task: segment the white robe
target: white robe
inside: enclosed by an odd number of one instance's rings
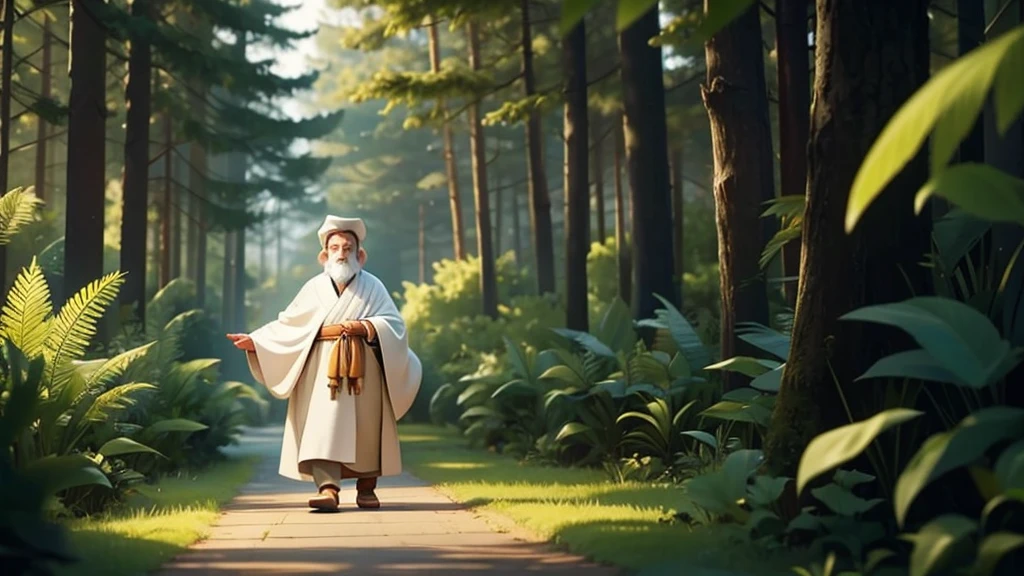
[[[256,351],[246,353],[250,369],[256,381],[266,386],[275,398],[289,398],[279,474],[297,480],[313,480],[309,463],[314,459],[339,462],[357,475],[389,476],[401,473],[401,457],[396,423],[408,412],[420,387],[422,374],[422,363],[409,347],[405,324],[387,290],[378,278],[363,269],[339,296],[333,281],[326,273],[311,278],[277,319],[250,333]],[[330,400],[327,375],[329,352],[335,341],[316,341],[321,326],[359,319],[370,321],[377,332],[374,347],[379,348],[383,366],[379,365],[375,351],[369,346],[365,352],[366,376],[361,396],[349,395],[344,385],[339,389],[336,400]],[[371,429],[380,436],[360,438],[357,433],[357,414],[363,414],[364,420],[358,428],[364,435]],[[370,405],[380,407],[380,419],[366,419],[366,411]],[[365,425],[372,420],[380,426]]]

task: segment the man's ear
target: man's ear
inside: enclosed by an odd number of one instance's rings
[[[318,255],[318,260],[321,266],[325,263],[328,257],[327,251],[322,249]]]
[[[357,258],[361,266],[366,264],[365,263],[367,258],[367,253],[365,249],[363,248],[359,248]]]

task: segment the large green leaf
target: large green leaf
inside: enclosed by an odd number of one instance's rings
[[[19,273],[8,293],[0,315],[0,336],[9,340],[28,357],[33,357],[42,353],[47,334],[49,318],[52,312],[51,297],[48,285],[41,269],[34,257],[30,264]]]
[[[777,367],[753,379],[750,383],[750,387],[763,392],[778,393],[781,387],[781,380],[786,364],[782,364]]]
[[[614,298],[608,305],[603,313],[602,318],[594,333],[595,337],[615,352],[628,354],[633,351],[638,338],[634,325],[631,311],[624,301],[619,298]]]
[[[685,317],[670,301],[659,295],[653,295],[661,302],[664,308],[656,310],[657,316],[671,335],[679,350],[686,359],[692,372],[697,372],[704,369],[710,362],[710,355],[707,349],[701,341],[696,331]]]
[[[702,416],[711,417],[726,421],[745,422],[757,424],[758,426],[765,427],[768,425],[771,415],[771,411],[767,408],[758,404],[750,404],[728,401],[720,401],[700,413]]]
[[[901,408],[896,408],[883,411],[867,419],[849,424],[818,435],[810,442],[801,457],[797,477],[797,492],[799,495],[811,480],[853,459],[863,452],[879,435],[890,428],[922,415],[920,411]]]
[[[976,560],[971,572],[972,576],[991,576],[1002,559],[1006,554],[1024,545],[1024,535],[1008,532],[995,532],[985,536],[978,549]]]
[[[207,425],[192,420],[181,418],[167,419],[158,421],[145,428],[141,433],[144,437],[149,437],[160,434],[167,433],[191,433],[208,429]]]
[[[579,422],[568,422],[559,431],[555,438],[556,443],[570,437],[581,434],[587,435],[588,434],[593,434],[593,430],[588,426]]]
[[[93,460],[79,454],[48,457],[33,461],[24,466],[23,473],[28,481],[43,486],[45,494],[54,494],[63,490],[79,486],[94,485],[112,487],[108,479]]]
[[[744,356],[738,356],[706,366],[704,370],[719,370],[740,373],[752,378],[759,376],[781,365],[777,362]]]
[[[936,220],[933,226],[933,235],[937,250],[945,270],[951,270],[977,243],[987,231],[991,229],[991,223],[973,216],[958,208],[953,208],[947,214]]]
[[[0,412],[0,446],[5,450],[22,434],[28,432],[29,428],[38,417],[36,409],[40,401],[40,389],[44,367],[44,360],[40,355],[28,361],[10,340],[0,340],[0,344],[4,349],[4,354],[9,364],[9,385],[5,391],[7,395],[3,408]],[[27,374],[23,373],[27,361],[28,365]]]
[[[923,296],[899,302],[859,308],[842,316],[842,320],[857,320],[877,323],[896,327],[908,333],[938,362],[947,370],[969,385],[980,388],[988,385],[1005,375],[1007,359],[1020,354],[1010,349],[1010,344],[1002,339],[998,331],[988,318],[968,305],[953,299],[931,296]]]
[[[934,359],[926,350],[919,349],[896,353],[878,360],[862,375],[855,379],[858,381],[871,378],[899,378],[916,379],[953,384],[960,386],[965,386],[964,382]]]
[[[790,338],[768,327],[757,323],[747,322],[737,323],[736,329],[738,338],[784,361],[788,359],[790,344]]]
[[[1024,435],[1024,410],[1005,406],[995,406],[980,410],[964,418],[954,429],[929,437],[911,459],[896,482],[893,500],[897,522],[902,526],[911,505],[921,491],[931,482],[947,472],[977,460],[994,444],[999,441]]]
[[[977,522],[962,515],[947,514],[938,517],[925,524],[918,533],[902,535],[902,538],[913,543],[913,551],[910,558],[909,576],[927,576],[936,572],[947,573],[947,563],[957,557],[962,557],[970,550],[967,538],[977,530]]]
[[[556,333],[572,340],[584,348],[599,356],[613,359],[617,359],[616,353],[604,343],[594,336],[585,332],[562,328],[552,329]]]
[[[945,67],[905,102],[889,121],[870,149],[855,178],[849,195],[845,223],[846,230],[851,231],[866,209],[900,170],[917,154],[920,147],[932,132],[932,173],[937,174],[949,161],[957,146],[974,125],[996,76],[1008,76],[998,82],[1000,86],[1011,86],[1010,76],[1019,75],[1019,69],[1009,68],[1020,61],[1019,52],[1024,51],[1024,26],[1019,26]],[[1011,118],[1019,114],[1023,101],[1018,97],[1008,95],[1014,90],[1002,89],[997,94],[996,109],[1000,113],[999,122],[1009,126]]]
[[[120,437],[111,440],[103,444],[97,452],[107,458],[128,454],[143,453],[152,453],[164,458],[167,458],[157,450],[126,437]]]
[[[915,199],[915,212],[920,213],[930,197],[936,195],[944,198],[970,214],[989,221],[1014,223],[1024,226],[1024,181],[988,165],[976,163],[962,163],[945,169],[930,179],[918,192]]]
[[[763,454],[762,450],[742,449],[733,452],[728,455],[721,468],[722,478],[727,493],[730,498],[734,502],[746,497],[748,483],[751,477],[763,461]]]
[[[1004,491],[1013,490],[1024,490],[1024,440],[1018,440],[1003,450],[996,462],[994,473]]]
[[[854,495],[850,489],[841,486],[836,483],[830,483],[818,488],[811,489],[811,494],[825,505],[833,512],[840,516],[851,517],[861,514],[882,503],[882,499],[875,499],[867,500]]]

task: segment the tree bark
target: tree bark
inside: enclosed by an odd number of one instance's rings
[[[0,198],[7,193],[9,184],[9,168],[11,121],[11,92],[13,69],[13,31],[15,19],[15,0],[3,0],[3,30],[2,59],[0,59],[0,101]],[[6,292],[6,246],[0,246],[0,292]]]
[[[957,0],[958,50],[961,56],[965,54],[982,44],[985,40],[985,2],[976,0]],[[985,146],[984,122],[981,117],[959,146],[959,162],[984,162]]]
[[[105,186],[105,122],[106,116],[105,91],[105,32],[95,16],[99,11],[99,0],[72,0],[70,15],[70,78],[71,84],[69,100],[66,219],[64,273],[64,295],[66,300],[91,281],[99,279],[103,273]]]
[[[541,124],[541,115],[533,110],[529,115],[526,124],[527,158],[529,185],[529,210],[538,289],[539,294],[555,293],[554,244],[553,237],[550,199],[548,190],[543,151],[543,134]],[[536,93],[530,16],[530,0],[521,0],[522,18],[522,69],[525,96],[530,97]]]
[[[604,245],[607,237],[607,232],[605,211],[604,156],[604,138],[599,138],[593,142],[592,159],[594,186],[594,207],[596,219],[596,228],[597,238],[600,244]],[[591,133],[598,133],[603,129],[595,124],[594,129]]]
[[[780,172],[781,195],[806,195],[807,150],[810,116],[810,75],[808,51],[808,0],[778,0],[776,4],[776,40],[778,71],[779,110]],[[792,241],[783,246],[782,257],[783,275],[787,278],[797,278],[799,274],[801,245],[799,241]],[[799,280],[785,280],[784,292],[787,303],[791,306],[795,306]]]
[[[47,167],[49,144],[47,140],[48,124],[42,116],[37,116],[37,132],[35,178],[35,194],[41,200],[45,200],[47,195]],[[40,81],[40,96],[44,99],[51,99],[52,89],[52,40],[51,21],[48,14],[44,14],[41,52]]]
[[[684,187],[683,168],[684,156],[683,139],[682,136],[672,148],[671,162],[672,192],[673,247],[675,273],[673,278],[676,288],[676,301],[682,306],[683,300],[682,278],[684,267],[683,243],[684,239],[684,196],[683,191]]]
[[[426,283],[426,259],[425,224],[425,210],[424,203],[421,201],[419,205],[419,223],[418,246],[419,265],[418,268],[418,283],[422,285]]]
[[[736,324],[742,322],[769,323],[766,283],[759,264],[759,255],[771,234],[766,234],[767,222],[761,218],[762,203],[774,197],[771,137],[762,53],[759,6],[755,4],[706,43],[707,83],[702,88],[702,97],[709,114],[715,170],[714,190],[718,236],[721,302],[721,358],[737,356]],[[723,388],[730,390],[745,384],[750,379],[741,374],[726,371],[723,375]]]
[[[487,180],[486,140],[480,118],[479,104],[473,104],[469,106],[470,132],[476,224],[477,250],[480,269],[480,284],[482,300],[482,313],[492,318],[497,318],[497,290],[490,215],[490,203]],[[478,24],[472,20],[467,26],[469,46],[469,63],[472,70],[481,70],[481,65]]]
[[[136,320],[144,325],[146,301],[146,255],[149,164],[149,146],[151,70],[151,48],[146,38],[132,36],[129,57],[129,75],[126,90],[127,112],[123,178],[122,182],[123,198],[120,262],[121,271],[127,273],[120,295],[120,304],[131,308]],[[150,18],[149,0],[135,0],[131,6],[132,16],[138,18]]]
[[[510,207],[512,216],[513,238],[513,244],[514,258],[517,265],[521,265],[523,261],[522,256],[522,238],[520,206],[519,195],[514,188],[510,195]]]
[[[284,215],[282,202],[278,199],[276,209],[276,222],[277,226],[276,243],[276,288],[279,294],[283,280],[284,274],[283,245],[282,241],[283,237],[283,225]]]
[[[235,322],[234,317],[235,308],[234,303],[234,297],[236,293],[235,279],[236,275],[234,270],[236,254],[234,236],[234,232],[230,230],[225,230],[223,237],[224,246],[222,278],[222,325],[225,330],[234,331]]]
[[[619,118],[613,131],[615,135],[614,140],[614,191],[615,225],[619,295],[623,302],[627,303],[631,302],[632,286],[631,259],[626,233],[626,222],[625,195],[623,190],[622,173],[622,158],[624,154],[623,132],[622,128],[623,120]]]
[[[585,25],[582,20],[562,40],[565,89],[564,120],[563,126],[565,167],[564,182],[566,205],[565,236],[565,263],[567,328],[586,332],[589,328],[588,315],[589,310],[587,294],[587,256],[589,245],[589,155],[586,41]]]
[[[869,148],[892,115],[927,78],[929,69],[927,0],[910,0],[894,3],[883,0],[817,0],[816,68],[810,136],[807,204],[803,222],[801,274],[790,353],[772,417],[766,447],[767,466],[777,473],[792,474],[807,443],[817,434],[847,422],[834,382],[849,384],[900,340],[894,331],[855,322],[839,322],[838,317],[860,306],[903,300],[915,294],[929,294],[929,272],[919,264],[930,243],[930,214],[914,217],[913,197],[927,176],[926,153],[920,153],[871,206],[851,235],[844,233],[845,210],[852,181]]]
[[[234,269],[235,274],[234,283],[234,296],[233,300],[234,306],[233,321],[238,330],[247,332],[246,304],[246,284],[247,282],[245,249],[246,245],[246,232],[245,228],[241,228],[236,231],[234,247],[235,251],[234,260]]]
[[[164,136],[164,185],[161,215],[161,249],[160,288],[165,287],[173,277],[171,261],[174,252],[172,244],[172,228],[175,222],[172,211],[176,210],[173,201],[173,141],[172,120],[169,112],[164,112],[163,126]]]
[[[458,168],[455,158],[452,126],[446,121],[442,127],[443,141],[443,152],[446,169],[453,237],[453,251],[455,260],[464,260],[466,256],[465,249],[465,235],[462,216],[460,191],[458,181]],[[439,35],[436,19],[432,18],[429,27],[429,49],[432,73],[439,73],[441,60],[440,54]],[[438,106],[443,114],[447,108],[443,99],[438,102]]]
[[[651,318],[661,305],[655,294],[674,302],[671,206],[665,100],[661,47],[650,46],[649,41],[660,33],[658,5],[656,4],[619,36],[623,88],[625,148],[632,207],[632,244],[634,284],[632,303],[633,314],[636,319]]]
[[[493,234],[494,252],[496,259],[502,255],[502,242],[504,195],[504,188],[502,178],[498,177],[494,195],[494,229]]]

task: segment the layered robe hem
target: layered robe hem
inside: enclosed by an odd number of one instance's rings
[[[320,274],[306,282],[289,306],[274,320],[250,334],[256,350],[246,354],[252,376],[267,388],[273,397],[289,400],[279,471],[282,476],[298,480],[313,481],[312,465],[316,460],[339,463],[342,478],[388,476],[400,474],[402,469],[397,423],[409,410],[420,387],[422,368],[419,358],[409,349],[405,324],[389,294],[379,279],[364,270],[339,294],[333,281],[327,274]],[[349,320],[367,320],[373,325],[377,337],[372,345],[366,344],[366,369],[362,394],[352,396],[342,386],[335,400],[331,400],[326,368],[334,341],[316,339],[321,326],[340,323]]]

